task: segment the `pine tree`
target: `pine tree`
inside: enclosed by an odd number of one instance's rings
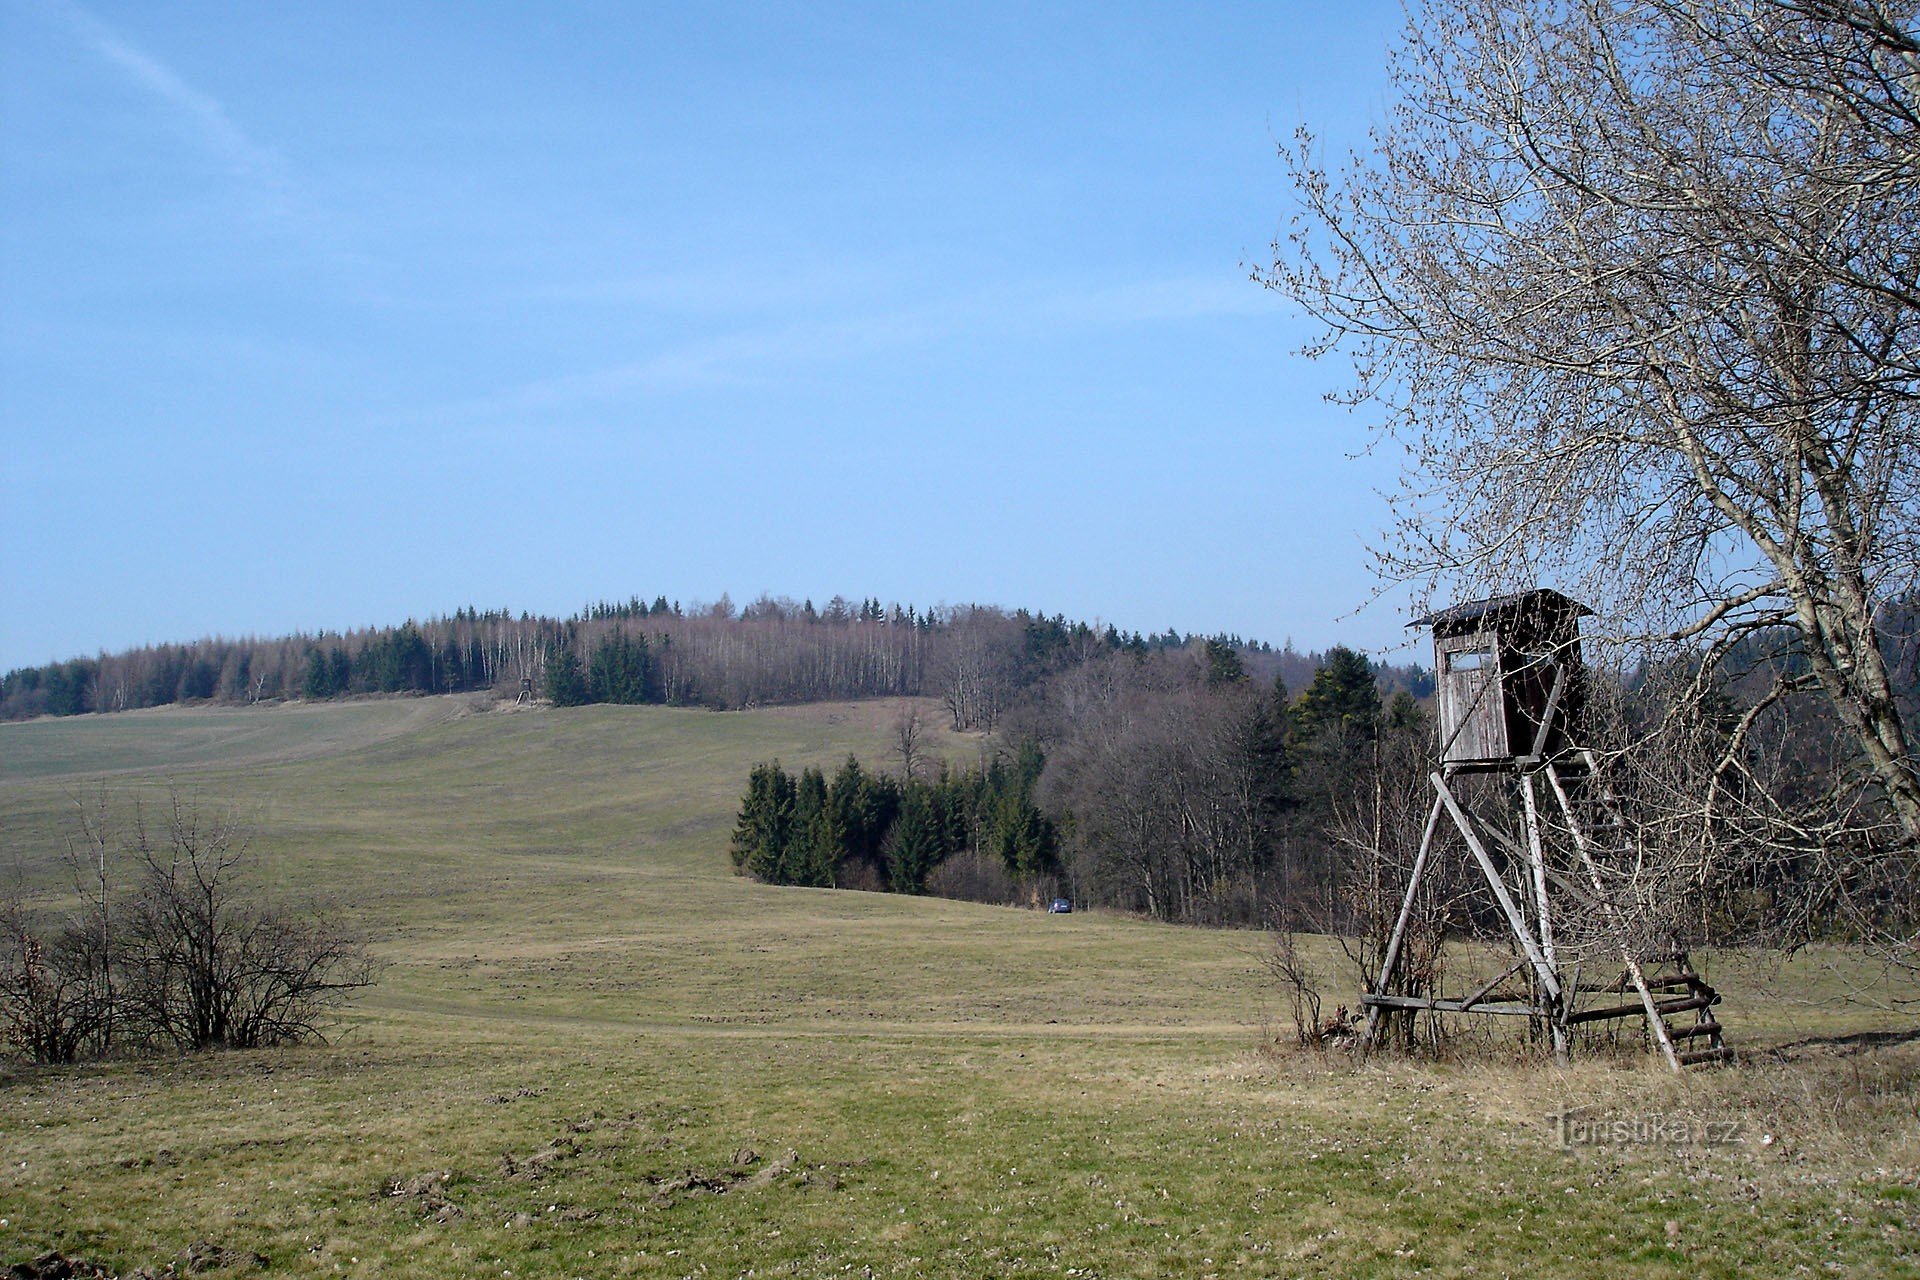
[[[1380,699],[1372,666],[1364,656],[1345,646],[1330,648],[1308,688],[1300,696],[1293,708],[1298,731],[1305,737],[1319,737],[1331,734],[1362,741],[1373,738],[1380,716]]]

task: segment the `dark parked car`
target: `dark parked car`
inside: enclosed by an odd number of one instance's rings
[[[1047,909],[1048,914],[1060,914],[1071,913],[1073,909],[1071,901],[1066,898],[1055,898],[1050,903]]]

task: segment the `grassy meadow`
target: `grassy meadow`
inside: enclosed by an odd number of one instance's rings
[[[254,830],[264,880],[366,929],[386,970],[345,1012],[329,1046],[0,1074],[0,1269],[54,1249],[126,1271],[165,1266],[202,1241],[230,1251],[214,1273],[349,1276],[1585,1276],[1920,1275],[1920,1056],[1904,1018],[1836,1002],[1873,971],[1840,951],[1776,963],[1713,957],[1741,1067],[1674,1078],[1641,1057],[1585,1061],[1570,1070],[1471,1057],[1449,1064],[1368,1063],[1285,1048],[1285,1014],[1257,935],[882,895],[755,886],[730,874],[725,844],[749,767],[765,759],[831,768],[851,752],[884,767],[896,702],[716,713],[658,708],[509,709],[447,697],[263,709],[180,709],[0,725],[0,870],[20,893],[54,900],[76,803],[104,784],[124,806],[177,792],[237,806]],[[1582,1104],[1587,1141],[1562,1146],[1548,1113]],[[967,761],[982,744],[943,733],[935,749]],[[1331,1006],[1351,987],[1324,950]]]

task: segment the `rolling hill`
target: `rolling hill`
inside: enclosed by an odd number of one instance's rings
[[[1748,1043],[1787,1045],[1785,1064],[1671,1080],[1632,1054],[1557,1073],[1462,1048],[1462,1064],[1371,1063],[1276,1047],[1286,1017],[1258,934],[1173,927],[1100,913],[1065,916],[920,898],[760,886],[731,875],[725,845],[746,772],[759,760],[831,766],[851,752],[881,764],[896,703],[876,701],[723,713],[648,706],[507,711],[458,697],[262,709],[178,709],[0,725],[0,846],[19,893],[57,905],[73,805],[104,784],[124,806],[177,792],[239,807],[254,828],[264,883],[354,920],[372,936],[386,973],[346,1014],[331,1046],[54,1070],[11,1068],[0,1086],[0,1266],[55,1249],[131,1271],[217,1245],[229,1271],[306,1275],[1240,1275],[1343,1274],[1736,1275],[1841,1265],[1878,1275],[1912,1263],[1919,1234],[1911,1047],[1855,1058],[1837,1040],[1901,1025],[1768,997],[1770,972],[1732,957],[1719,962]],[[1608,1115],[1730,1119],[1730,1143],[1554,1145],[1544,1116],[1576,1102]],[[1800,989],[1816,989],[1824,962],[1858,970],[1851,956],[1804,957]],[[980,739],[943,732],[936,749],[958,761],[979,753]],[[1331,1004],[1351,981],[1321,946]]]

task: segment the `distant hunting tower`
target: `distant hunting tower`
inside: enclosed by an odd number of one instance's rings
[[[1710,1009],[1721,999],[1673,945],[1643,957],[1631,934],[1629,913],[1609,889],[1594,829],[1618,823],[1597,780],[1595,755],[1575,740],[1584,687],[1578,620],[1592,610],[1551,589],[1538,589],[1445,608],[1411,623],[1432,628],[1441,738],[1440,769],[1429,776],[1435,797],[1374,989],[1364,996],[1367,1043],[1375,1042],[1384,1013],[1397,1010],[1526,1016],[1549,1029],[1557,1060],[1565,1061],[1573,1027],[1644,1016],[1650,1035],[1671,1067],[1730,1058]],[[1511,966],[1464,997],[1394,990],[1421,885],[1440,846],[1443,813],[1465,844],[1517,949]],[[1623,967],[1611,982],[1581,982],[1582,961],[1599,958],[1594,939]],[[1471,809],[1454,790],[1468,775],[1486,775],[1491,802]],[[1575,939],[1569,948],[1556,938],[1556,910]],[[1541,784],[1549,793],[1555,811],[1542,811]],[[1582,1003],[1582,996],[1609,996],[1607,1004]],[[1692,1012],[1692,1023],[1676,1027],[1673,1017]]]

